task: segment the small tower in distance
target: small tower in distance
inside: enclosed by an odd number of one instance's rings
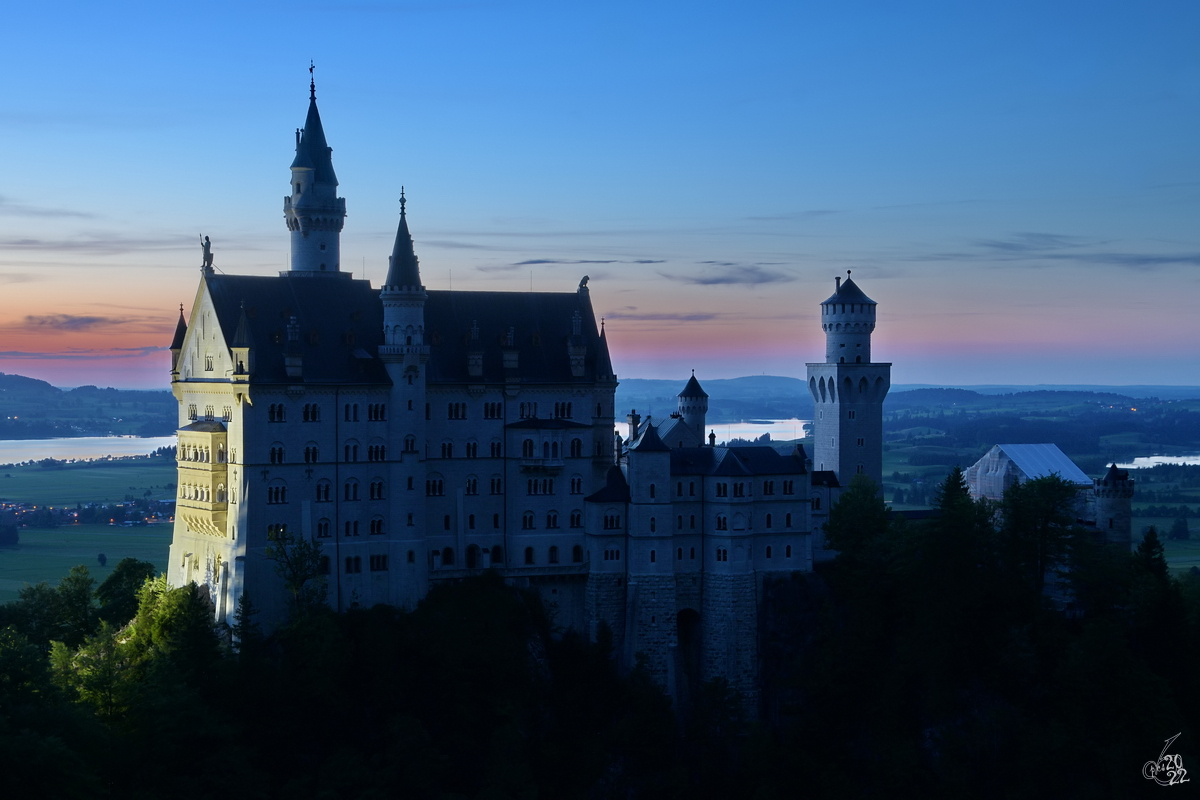
[[[1093,493],[1096,515],[1096,526],[1104,535],[1106,543],[1121,547],[1128,553],[1132,543],[1132,500],[1135,489],[1135,481],[1129,478],[1128,470],[1119,470],[1114,462],[1104,477],[1093,480]]]
[[[291,233],[291,260],[289,270],[280,274],[294,276],[330,276],[340,274],[340,235],[346,215],[345,199],[337,197],[338,181],[332,165],[332,149],[327,144],[315,98],[315,80],[311,77],[314,68],[310,65],[310,102],[304,128],[296,130],[296,155],[291,167],[291,193],[283,199],[286,225]]]
[[[685,387],[678,395],[678,405],[677,409],[684,422],[702,439],[704,435],[704,431],[708,406],[708,396],[696,379],[693,369],[692,375]]]
[[[876,322],[876,304],[850,279],[848,271],[846,280],[835,279],[835,293],[821,304],[821,323],[826,336],[826,362],[808,364],[808,382],[815,410],[813,470],[834,472],[840,485],[847,486],[855,474],[865,474],[882,488],[882,417],[883,401],[890,387],[890,363],[873,363],[871,357],[871,338]]]

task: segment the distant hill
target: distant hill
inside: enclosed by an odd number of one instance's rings
[[[1200,387],[1156,386],[1014,386],[946,387],[896,384],[885,401],[885,411],[918,408],[941,410],[958,409],[986,410],[1067,408],[1084,406],[1131,405],[1153,398],[1164,400],[1200,399]],[[764,418],[812,418],[813,404],[804,380],[779,376],[751,376],[742,378],[703,380],[702,385],[710,397],[709,421],[715,423]],[[631,409],[661,418],[676,410],[678,394],[687,380],[622,379],[617,391],[617,417],[620,422]]]
[[[63,437],[120,435],[157,436],[171,435],[176,429],[178,408],[175,399],[169,391],[150,391],[103,389],[90,385],[67,390],[55,387],[44,381],[23,376],[0,373],[0,439],[29,439]]]

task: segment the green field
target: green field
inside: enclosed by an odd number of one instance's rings
[[[87,462],[50,469],[35,465],[6,467],[0,470],[0,500],[53,506],[74,505],[78,503],[120,502],[131,496],[138,499],[148,497],[159,500],[174,500],[174,484],[177,478],[176,463],[172,458],[155,457],[137,459]]]
[[[86,565],[98,584],[106,578],[121,559],[131,557],[151,562],[161,571],[165,569],[173,528],[169,524],[129,527],[93,524],[45,529],[21,529],[19,546],[0,548],[0,603],[17,599],[18,592],[26,583],[35,584],[43,580],[55,585],[73,566]],[[100,552],[107,556],[107,566],[101,567],[97,559]]]

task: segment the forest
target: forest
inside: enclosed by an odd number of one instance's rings
[[[1200,571],[1170,576],[1156,531],[1149,531],[1133,554],[1117,552],[1074,525],[1073,488],[1054,477],[1019,484],[999,504],[971,500],[956,469],[936,491],[936,516],[917,523],[891,512],[871,482],[856,479],[831,512],[826,535],[841,554],[812,573],[766,583],[760,630],[762,708],[749,710],[721,681],[708,682],[686,708],[676,708],[641,668],[619,673],[605,631],[592,643],[559,628],[537,598],[490,574],[437,588],[412,612],[382,606],[336,615],[327,610],[316,545],[277,540],[271,553],[290,592],[292,615],[282,628],[264,636],[248,597],[229,627],[214,624],[211,606],[197,587],[169,588],[150,564],[127,558],[99,587],[82,566],[52,585],[28,586],[0,611],[0,761],[10,796],[99,797],[262,797],[661,798],[920,797],[1129,796],[1160,787],[1142,774],[1168,741],[1186,769],[1197,763],[1196,714],[1200,696]]]

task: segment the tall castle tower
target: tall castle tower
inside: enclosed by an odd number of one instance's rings
[[[310,78],[310,101],[304,128],[296,130],[296,155],[291,167],[291,194],[283,199],[286,224],[291,234],[291,261],[288,273],[292,276],[317,276],[340,274],[340,235],[346,215],[345,199],[337,197],[338,181],[332,165],[332,148],[328,146],[315,99],[315,81]]]
[[[392,460],[390,484],[398,494],[402,490],[410,499],[403,503],[392,503],[390,530],[410,534],[403,546],[424,564],[426,557],[424,498],[417,491],[425,483],[426,401],[426,368],[431,351],[425,340],[425,304],[428,296],[419,274],[419,266],[406,218],[406,202],[402,186],[400,218],[386,280],[380,291],[383,308],[383,344],[379,346],[378,353],[392,382],[390,419],[392,424],[394,448],[400,451]],[[405,588],[405,604],[412,608],[428,590],[427,576],[422,573],[413,583]]]
[[[1123,547],[1127,553],[1132,543],[1132,501],[1136,481],[1130,480],[1128,470],[1119,470],[1114,462],[1104,477],[1093,480],[1093,495],[1095,506],[1096,526],[1103,534],[1107,543]]]
[[[850,279],[848,271],[846,280],[835,279],[835,293],[821,304],[822,327],[826,335],[826,357],[824,363],[809,363],[807,367],[809,388],[815,404],[813,470],[834,472],[840,484],[846,486],[855,474],[865,474],[882,487],[882,411],[884,399],[890,387],[890,363],[874,363],[871,359],[871,337],[876,321],[876,304]]]

